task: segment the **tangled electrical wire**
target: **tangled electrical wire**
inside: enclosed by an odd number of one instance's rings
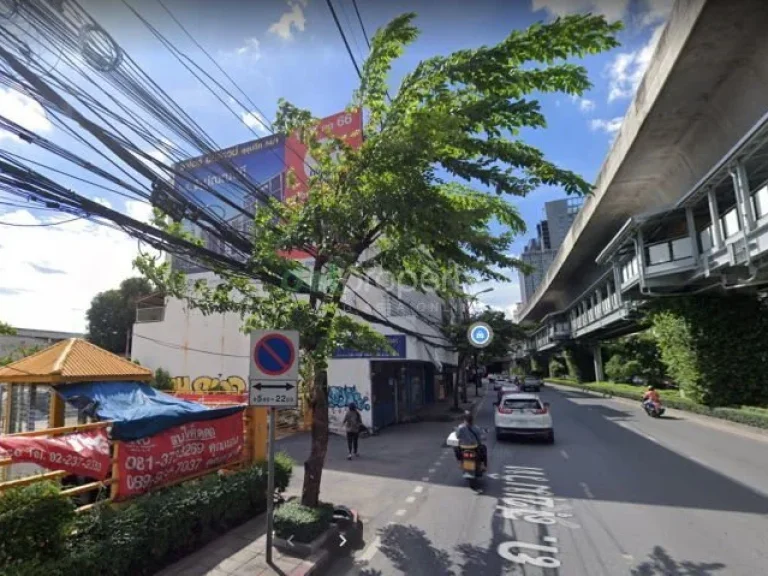
[[[110,164],[119,174],[97,166],[77,153],[13,122],[0,111],[0,129],[92,173],[101,182],[84,179],[11,152],[0,150],[0,190],[39,207],[53,209],[117,228],[153,247],[191,261],[200,261],[267,284],[282,285],[285,270],[256,268],[248,264],[255,230],[238,226],[185,190],[193,188],[203,191],[246,221],[255,215],[247,208],[257,202],[269,206],[270,196],[265,184],[254,182],[240,171],[227,156],[218,153],[222,148],[124,51],[106,30],[74,0],[30,0],[23,2],[5,0],[5,10],[0,10],[0,83],[30,98],[46,111],[54,123],[81,145]],[[226,246],[227,250],[215,250],[186,241],[103,205],[56,182],[39,172],[32,164],[105,189],[104,182],[115,186],[108,189],[122,196],[160,209],[177,221],[188,222],[215,244]],[[129,9],[203,86],[216,95],[223,93],[246,111],[246,105],[171,42],[124,0]],[[179,163],[193,156],[215,155],[217,167],[232,176],[226,188],[211,186],[202,175],[193,176],[179,168]],[[432,345],[443,338],[411,331],[391,322],[371,305],[375,315],[345,304],[343,309],[371,322],[396,328]],[[58,56],[57,66],[51,68],[31,50],[21,31],[33,29],[44,41],[43,48]],[[326,298],[297,277],[290,279],[297,292]],[[434,320],[420,313],[409,303],[386,291],[432,327],[438,327]],[[162,149],[168,160],[160,161],[145,150]],[[218,98],[238,120],[241,116],[226,100]],[[241,89],[251,109],[259,110]],[[160,0],[165,11],[189,34]],[[366,283],[377,285],[374,279],[365,277]],[[312,255],[313,247],[305,246],[304,250]]]

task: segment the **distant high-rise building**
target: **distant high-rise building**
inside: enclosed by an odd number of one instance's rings
[[[534,270],[529,274],[519,273],[521,295],[523,304],[529,301],[543,280],[546,273],[554,258],[583,202],[581,197],[554,201],[545,203],[545,212],[546,218],[536,225],[537,237],[531,239],[525,247],[520,259]]]

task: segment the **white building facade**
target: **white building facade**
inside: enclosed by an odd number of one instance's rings
[[[397,354],[362,354],[352,350],[337,350],[329,361],[329,415],[332,431],[342,432],[341,420],[349,403],[354,401],[361,410],[364,424],[369,428],[378,429],[410,418],[426,406],[444,397],[456,373],[457,355],[447,350],[436,325],[455,314],[436,296],[391,286],[386,291],[397,294],[397,299],[372,285],[358,285],[345,293],[345,301],[356,308],[374,315],[380,315],[405,330],[374,324],[374,328],[387,337]],[[250,337],[241,331],[242,321],[238,314],[230,313],[205,316],[181,300],[154,296],[140,302],[132,336],[132,358],[154,370],[161,368],[169,372],[178,391],[200,392],[213,389],[240,392],[247,392],[250,363]],[[190,280],[204,277],[211,283],[215,277],[210,273],[190,275]],[[405,332],[421,334],[431,345]]]

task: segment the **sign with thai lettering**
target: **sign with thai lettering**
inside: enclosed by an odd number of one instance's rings
[[[110,463],[109,442],[104,428],[90,431],[75,433],[51,438],[23,436],[0,436],[0,456],[5,452],[14,463],[32,463],[51,470],[60,470],[76,475],[101,480],[105,479],[110,471]]]
[[[243,417],[240,411],[228,416],[212,420],[192,422],[171,428],[153,436],[119,444],[117,457],[119,474],[119,499],[138,495],[160,486],[222,466],[241,459],[244,444],[243,433]]]
[[[333,358],[406,358],[406,335],[386,335],[389,345],[394,349],[394,353],[389,350],[383,349],[374,353],[362,352],[347,348],[338,348],[332,355]]]

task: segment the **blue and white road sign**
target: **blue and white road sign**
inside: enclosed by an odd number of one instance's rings
[[[488,346],[493,338],[493,332],[490,326],[483,322],[476,322],[469,327],[468,334],[468,339],[471,344],[476,347],[481,348]]]
[[[298,331],[289,331],[264,330],[251,332],[251,363],[250,378],[260,380],[277,380],[294,381],[298,379]]]
[[[298,405],[299,333],[295,331],[262,330],[251,332],[251,357],[249,379],[249,404],[253,406],[274,407],[294,407]]]

